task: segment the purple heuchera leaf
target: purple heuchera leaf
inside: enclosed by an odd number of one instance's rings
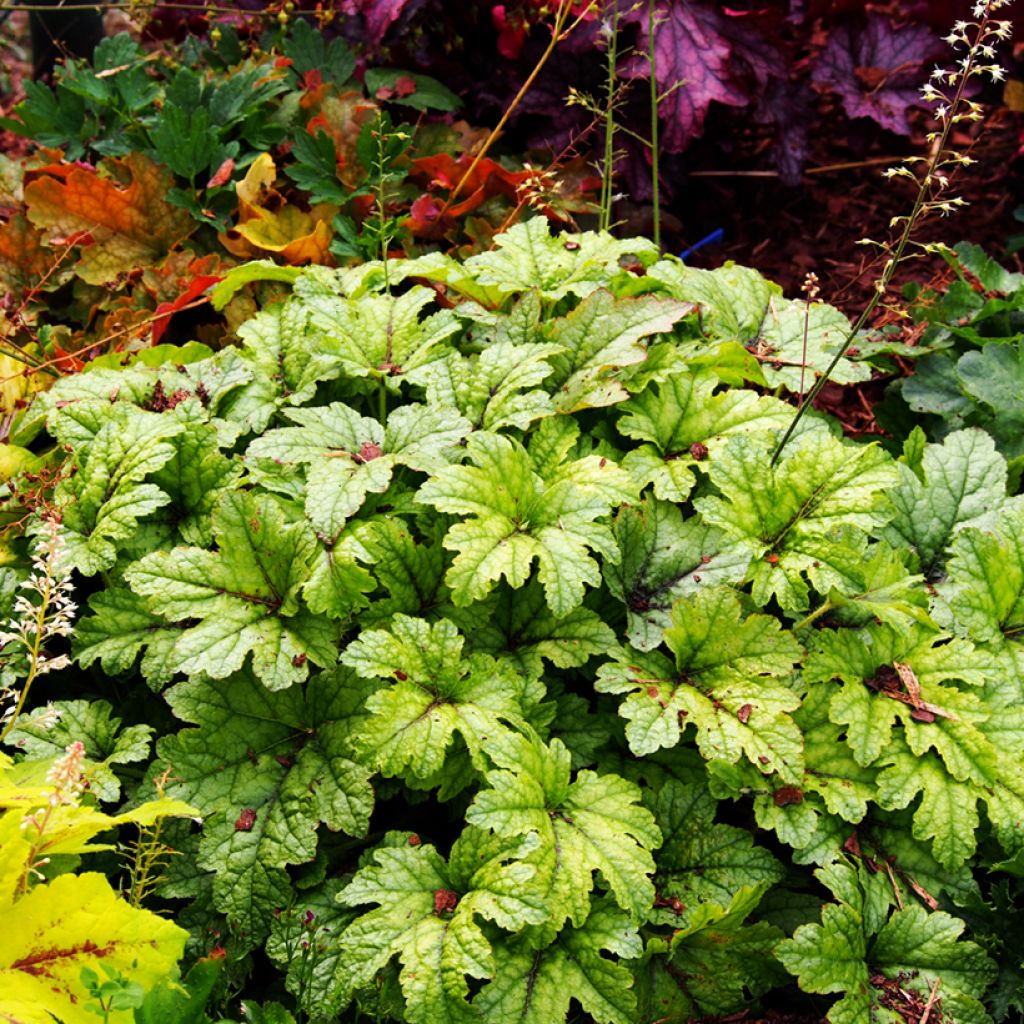
[[[871,13],[863,30],[855,31],[849,24],[835,28],[812,73],[813,80],[830,86],[842,100],[844,110],[850,118],[869,117],[884,128],[899,134],[909,135],[908,107],[924,105],[919,93],[925,65],[944,51],[943,45],[927,27],[916,23],[895,27],[884,15]]]
[[[342,8],[346,14],[361,15],[365,22],[365,36],[367,44],[372,48],[378,47],[387,31],[403,12],[404,8],[409,5],[410,0],[343,0]]]
[[[775,78],[770,81],[760,95],[754,110],[754,120],[758,123],[773,125],[776,133],[773,151],[780,178],[785,185],[796,186],[802,181],[804,168],[809,152],[809,133],[813,118],[813,94],[806,82]]]
[[[656,76],[660,93],[672,90],[659,107],[664,126],[661,142],[665,150],[679,153],[702,132],[705,118],[712,101],[743,107],[751,100],[752,84],[763,86],[768,79],[785,73],[783,61],[777,50],[763,37],[743,24],[740,19],[693,0],[663,0],[657,5],[655,36]],[[624,77],[649,77],[649,68],[645,58],[638,55],[630,58],[620,70]],[[648,48],[646,9],[632,11],[625,19],[640,22],[639,52],[645,54]]]

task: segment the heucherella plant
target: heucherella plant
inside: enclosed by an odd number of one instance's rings
[[[108,802],[149,796],[133,777],[158,731],[150,776],[203,817],[200,827],[169,822],[159,840],[176,847],[155,890],[189,931],[188,960],[220,951],[226,992],[245,992],[245,1020],[346,1020],[632,1024],[730,1015],[802,991],[832,997],[831,1024],[929,1019],[986,1024],[1014,1002],[1012,953],[1012,911],[1024,842],[1024,514],[1004,457],[981,429],[960,430],[933,445],[917,430],[901,452],[845,439],[825,417],[809,417],[773,463],[790,410],[766,389],[798,394],[803,358],[823,372],[850,324],[826,303],[788,300],[753,270],[696,271],[638,241],[598,233],[554,236],[539,218],[510,229],[492,251],[461,262],[443,254],[341,271],[244,266],[217,287],[221,298],[266,275],[289,290],[239,328],[242,345],[188,361],[91,368],[40,396],[24,423],[68,447],[68,467],[52,496],[71,535],[67,554],[89,591],[71,646],[90,699],[56,701],[62,721],[48,734],[24,715],[9,737],[27,755],[81,740],[94,764],[89,791]],[[250,971],[262,950],[278,972],[267,985]],[[850,380],[870,373],[862,362],[843,359]]]

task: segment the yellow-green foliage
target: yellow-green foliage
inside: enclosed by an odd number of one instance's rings
[[[97,1018],[88,1011],[89,996],[80,979],[83,969],[112,968],[147,990],[169,974],[182,953],[187,932],[148,910],[133,908],[117,894],[103,875],[96,873],[67,873],[52,877],[55,855],[77,856],[111,847],[92,842],[97,835],[127,823],[148,826],[161,817],[194,815],[193,809],[180,801],[159,798],[124,814],[111,816],[79,803],[80,744],[73,744],[57,762],[31,761],[16,765],[0,754],[0,1020],[12,1024],[53,1024],[53,1015],[66,1024],[95,1024]],[[131,1021],[129,1010],[109,1014],[110,1022]]]

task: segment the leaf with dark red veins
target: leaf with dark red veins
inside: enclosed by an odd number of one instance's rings
[[[432,845],[393,840],[393,832],[363,865],[337,899],[346,906],[378,905],[359,916],[341,935],[340,942],[344,955],[339,962],[338,980],[348,989],[369,986],[396,953],[401,961],[400,983],[407,1002],[407,1019],[414,1024],[468,1024],[482,1019],[467,1001],[470,989],[465,977],[490,978],[495,974],[491,942],[501,935],[495,928],[489,939],[480,928],[478,917],[494,922],[499,928],[514,932],[544,919],[543,902],[533,881],[537,868],[522,859],[538,844],[534,836],[505,840],[468,826],[452,847],[447,865]]]
[[[368,689],[344,669],[318,675],[306,687],[271,693],[248,672],[223,680],[184,681],[170,690],[167,699],[176,716],[191,726],[159,740],[158,756],[175,769],[169,792],[189,798],[207,819],[199,851],[199,866],[215,872],[212,897],[216,908],[257,942],[270,926],[275,908],[288,904],[291,893],[285,866],[306,863],[316,852],[318,827],[353,835],[365,835],[374,798],[369,769],[355,760],[351,742],[363,719],[361,704]]]
[[[125,577],[136,594],[149,599],[149,610],[169,620],[200,619],[181,633],[167,659],[170,668],[188,673],[199,672],[221,679],[240,669],[251,651],[254,672],[269,689],[282,689],[308,677],[307,658],[324,668],[335,663],[334,628],[299,605],[298,592],[310,573],[310,561],[316,550],[316,539],[305,523],[287,523],[281,510],[269,496],[227,491],[214,508],[212,532],[220,548],[216,552],[194,546],[153,553],[135,563]]]
[[[785,684],[802,652],[792,635],[781,631],[776,620],[758,613],[744,618],[739,598],[731,588],[717,585],[676,601],[664,640],[675,655],[675,663],[659,652],[644,654],[625,648],[598,670],[595,687],[599,692],[628,694],[618,713],[628,720],[626,738],[634,755],[643,756],[679,743],[690,722],[697,728],[697,745],[705,759],[735,762],[744,756],[766,774],[777,772],[785,781],[797,781],[802,773],[802,737],[788,714],[799,706],[799,696]]]

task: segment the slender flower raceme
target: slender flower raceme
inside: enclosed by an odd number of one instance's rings
[[[17,688],[10,686],[0,689],[0,741],[4,740],[14,727],[21,713],[33,682],[41,675],[67,667],[71,660],[66,654],[52,655],[46,646],[54,638],[71,636],[73,618],[77,607],[72,599],[72,584],[65,557],[65,547],[58,519],[52,517],[47,520],[48,528],[41,536],[32,560],[32,572],[18,587],[22,592],[15,599],[12,618],[0,627],[0,663],[9,666],[15,673],[24,675],[24,682]],[[43,714],[42,721],[53,719],[53,715]]]
[[[859,333],[865,326],[887,291],[897,268],[911,243],[914,228],[921,219],[930,214],[946,215],[968,204],[962,197],[950,195],[948,190],[954,172],[973,163],[973,159],[951,147],[952,134],[956,126],[982,120],[982,105],[967,97],[973,78],[986,77],[995,83],[1004,79],[1004,71],[996,61],[994,44],[1009,39],[1013,23],[994,18],[995,11],[1010,4],[1010,0],[979,0],[973,7],[973,21],[957,21],[945,41],[959,54],[952,68],[936,68],[922,90],[923,99],[932,105],[936,128],[926,136],[931,155],[906,158],[903,163],[884,172],[886,178],[909,178],[918,189],[910,214],[891,219],[890,228],[900,231],[895,241],[880,243],[865,238],[862,243],[879,245],[886,257],[873,296],[838,349],[829,365],[807,394],[773,454],[772,463],[777,461],[799,422]],[[925,251],[934,251],[935,246],[923,245]]]

